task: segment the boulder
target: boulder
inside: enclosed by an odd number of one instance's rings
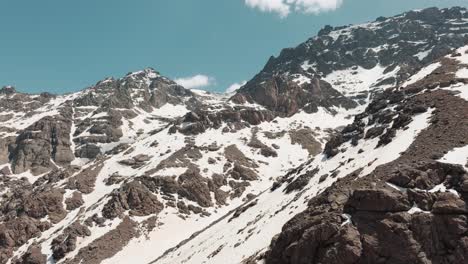
[[[407,197],[403,193],[389,189],[380,188],[382,189],[358,189],[354,191],[348,201],[346,206],[347,210],[378,212],[396,212],[407,211],[412,207]]]

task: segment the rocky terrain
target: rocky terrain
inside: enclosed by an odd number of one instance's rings
[[[218,94],[184,88],[150,68],[128,74],[121,78],[107,78],[77,93],[62,95],[21,93],[6,85],[0,92],[0,263],[400,263],[463,263],[468,261],[468,14],[464,8],[440,9],[430,8],[358,25],[324,28],[314,37],[296,47],[283,50],[279,56],[270,58],[262,71],[233,94]]]

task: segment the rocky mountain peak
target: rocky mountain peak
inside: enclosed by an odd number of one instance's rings
[[[8,95],[16,93],[16,89],[12,86],[3,86],[0,90],[0,94],[4,94]]]
[[[85,90],[82,95],[75,99],[75,104],[82,106],[88,105],[91,106],[101,106],[107,108],[118,108],[131,109],[135,107],[140,107],[148,111],[152,108],[158,108],[167,103],[178,104],[182,103],[186,98],[193,95],[190,91],[180,86],[173,81],[163,76],[158,72],[150,67],[145,69],[127,74],[123,77],[118,79],[108,78],[98,82],[93,86]]]
[[[131,77],[145,78],[154,79],[160,76],[160,73],[153,68],[149,67],[147,67],[142,70],[134,72],[128,72],[124,78]]]
[[[232,100],[240,103],[247,102],[260,104],[273,111],[283,114],[290,115],[302,110],[317,109],[318,106],[348,108],[367,103],[371,93],[400,84],[426,64],[468,43],[468,13],[465,8],[455,7],[447,9],[430,8],[418,11],[412,11],[389,18],[381,17],[374,21],[358,25],[342,26],[338,27],[326,26],[319,31],[318,35],[295,47],[282,50],[278,57],[271,57],[261,72],[236,92]],[[335,92],[320,93],[317,84]],[[330,98],[340,98],[330,103]],[[355,103],[349,102],[349,98]]]

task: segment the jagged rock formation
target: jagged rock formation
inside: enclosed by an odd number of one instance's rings
[[[71,144],[70,140],[71,124],[69,120],[61,115],[56,117],[45,117],[22,131],[18,136],[14,144],[8,145],[11,148],[10,155],[13,173],[21,173],[31,169],[33,174],[40,174],[54,167],[55,164],[60,165],[67,165],[74,159],[72,151],[70,148]]]
[[[461,8],[442,9],[430,8],[417,12],[410,12],[390,18],[379,17],[375,22],[360,25],[337,27],[326,26],[314,37],[294,48],[283,49],[278,57],[271,57],[262,71],[239,90],[232,100],[236,102],[255,102],[273,111],[287,115],[291,115],[303,109],[310,112],[316,112],[319,107],[331,108],[336,107],[351,108],[356,107],[358,103],[367,98],[370,91],[398,85],[416,72],[427,63],[448,53],[454,48],[464,45],[468,40],[466,24],[467,13]],[[354,79],[351,75],[358,75]]]

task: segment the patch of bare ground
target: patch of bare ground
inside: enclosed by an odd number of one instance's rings
[[[119,225],[114,229],[97,239],[87,246],[79,250],[78,254],[72,259],[67,259],[62,263],[71,264],[78,264],[82,263],[93,264],[99,264],[104,260],[113,256],[120,251],[127,245],[130,240],[138,235],[137,228],[138,224],[132,220],[128,217],[125,217]]]
[[[312,130],[309,128],[301,128],[303,129],[292,130],[288,131],[291,139],[291,143],[293,144],[297,144],[301,145],[303,149],[305,149],[309,152],[309,156],[314,156],[322,152],[321,144],[314,138],[314,134]]]
[[[251,128],[252,135],[249,143],[248,144],[249,147],[260,149],[260,152],[263,156],[268,157],[277,157],[278,155],[276,151],[272,148],[268,146],[259,140],[257,135],[258,133],[258,128],[253,128],[252,130]]]
[[[230,145],[225,148],[224,153],[225,157],[229,162],[233,163],[235,162],[245,167],[253,168],[257,168],[258,166],[254,161],[248,158],[238,149],[236,145]]]
[[[67,183],[67,188],[73,190],[77,190],[85,194],[89,194],[94,190],[96,179],[104,165],[104,161],[98,161],[95,165],[88,167],[69,179]]]

